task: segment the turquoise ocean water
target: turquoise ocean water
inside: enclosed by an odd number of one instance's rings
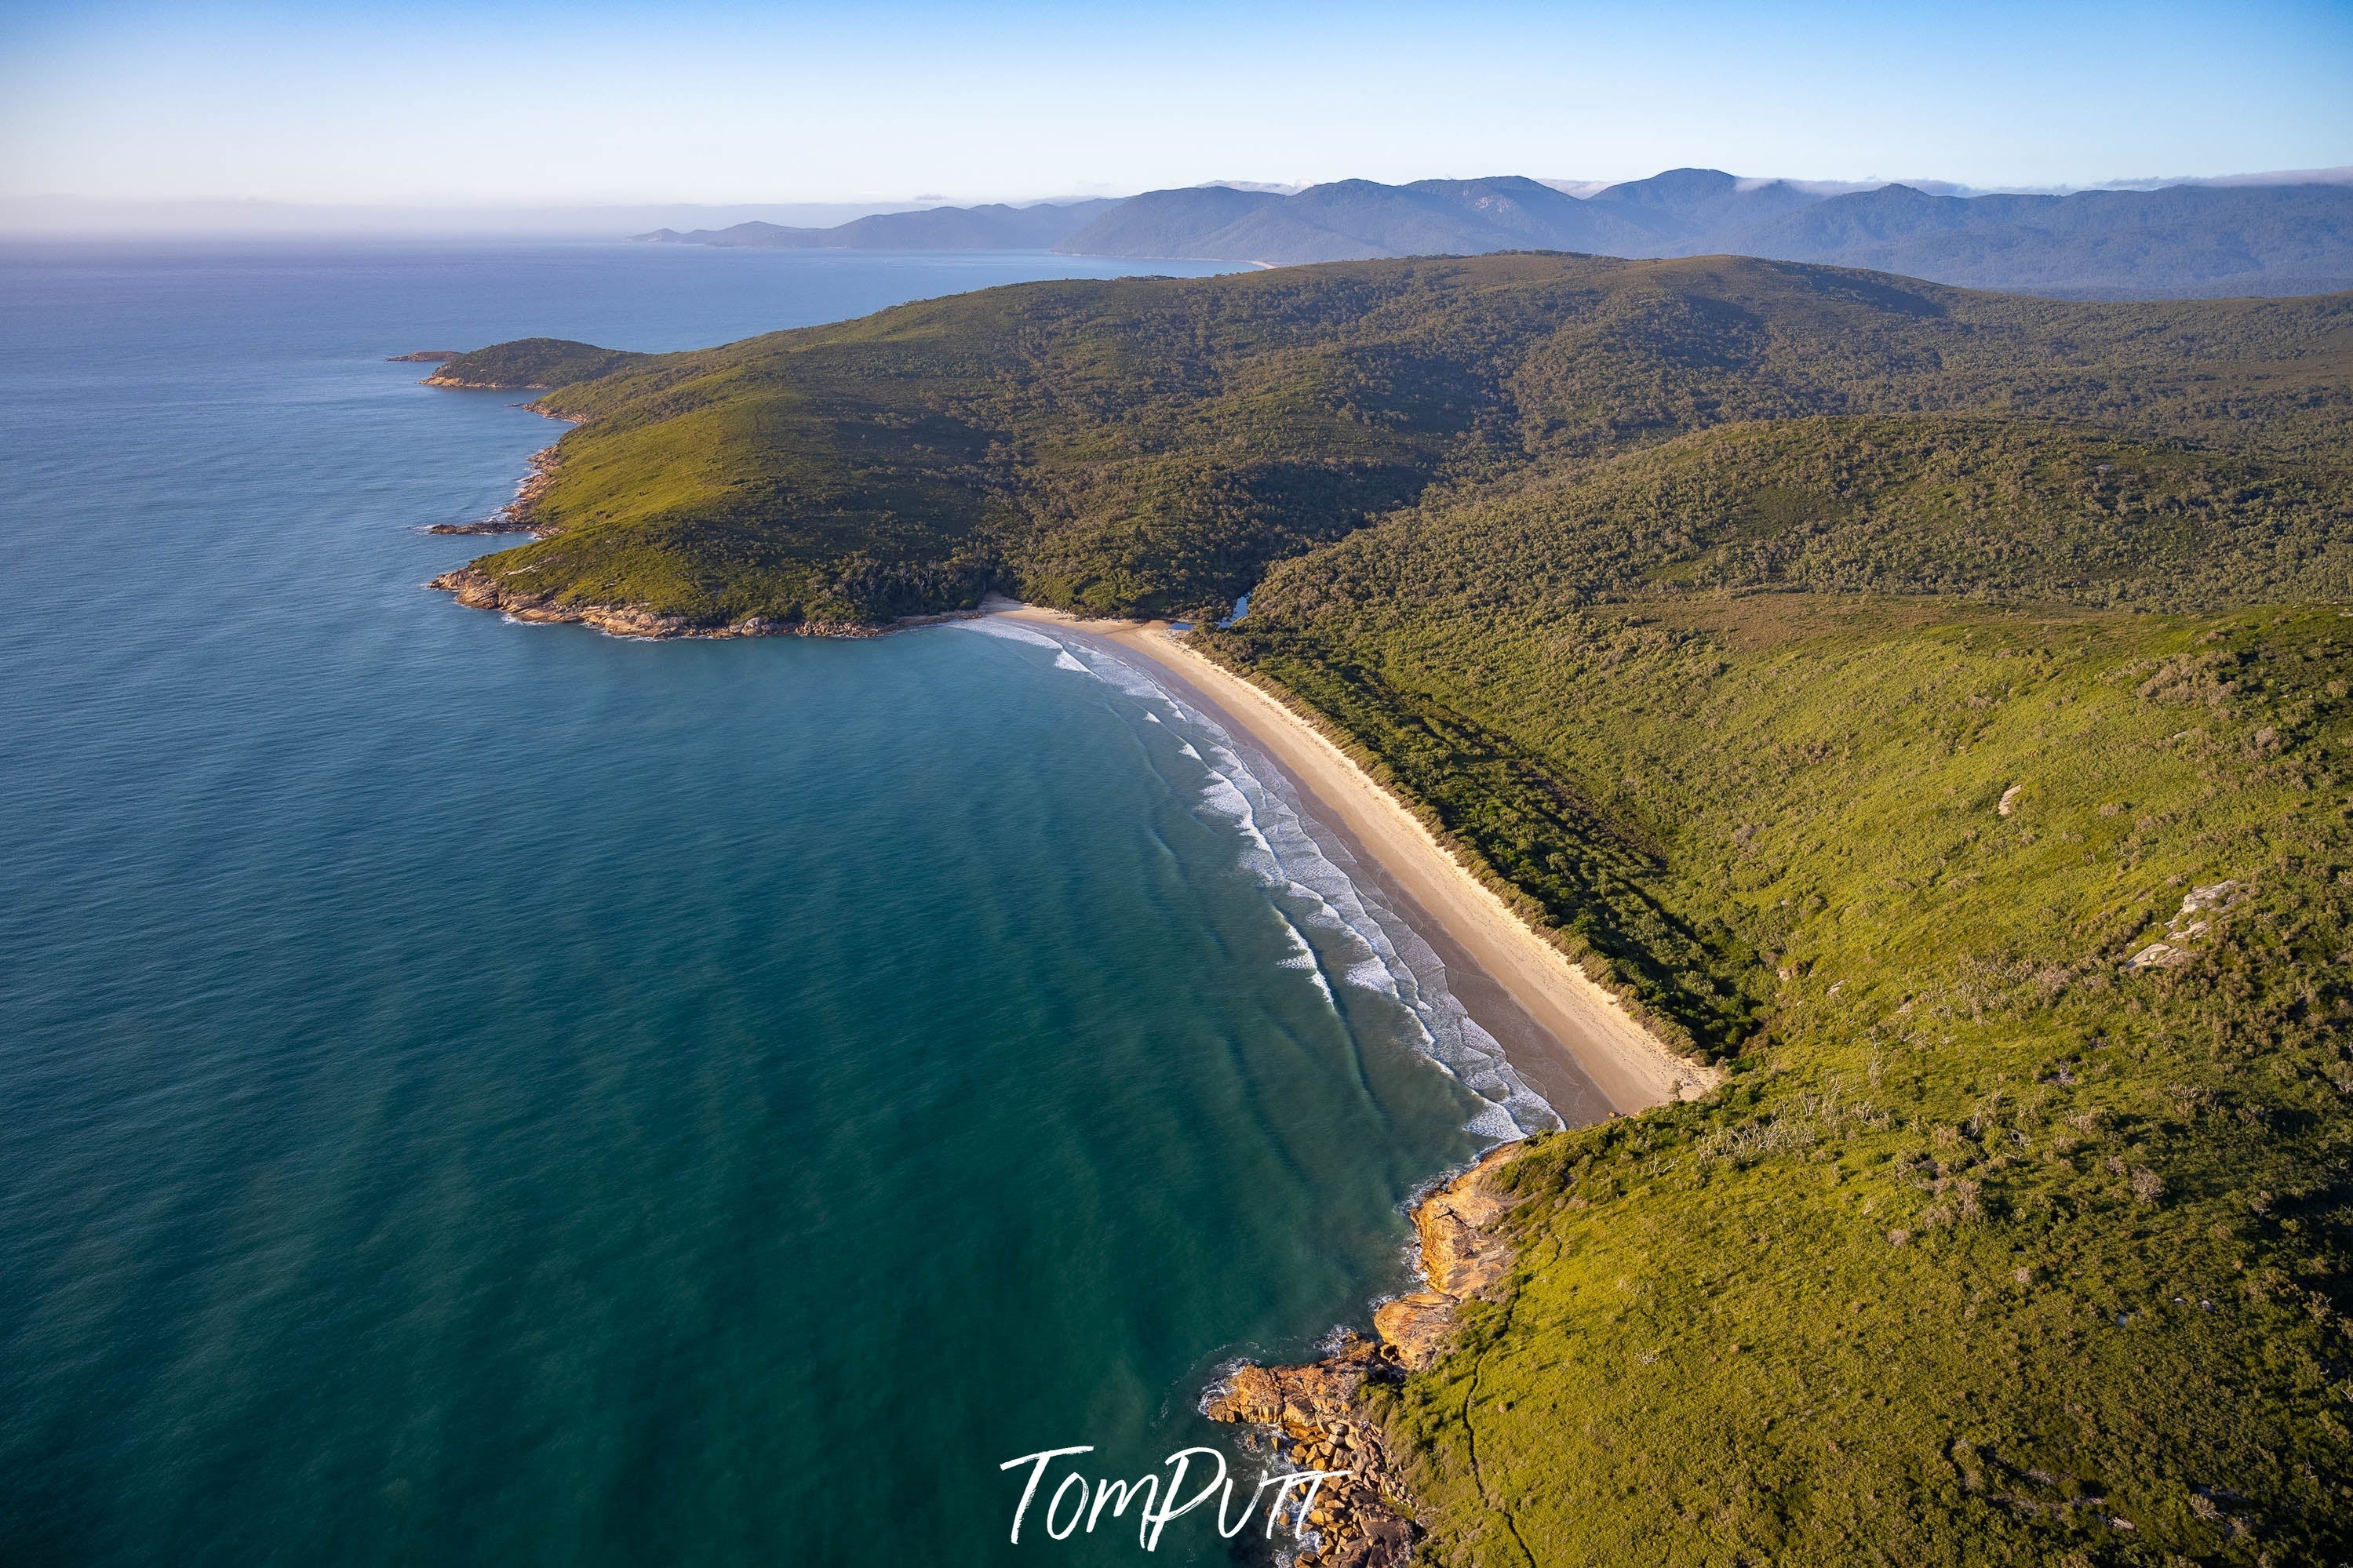
[[[1041,1447],[1092,1444],[1089,1472],[1141,1475],[1186,1443],[1232,1444],[1194,1414],[1203,1385],[1234,1356],[1293,1357],[1405,1280],[1403,1205],[1417,1186],[1545,1109],[1491,1073],[1429,958],[1213,727],[1097,650],[1017,632],[937,627],[871,641],[631,642],[463,611],[419,584],[482,547],[417,529],[492,511],[556,429],[501,395],[434,392],[385,355],[541,333],[659,351],[998,282],[1109,269],[1067,258],[795,255],[622,247],[316,247],[0,250],[0,1563],[129,1564],[1108,1563],[1139,1558],[1132,1531],[1006,1542],[1017,1486],[998,1462]],[[1198,1513],[1169,1525],[1159,1559],[1218,1563],[1234,1552]]]

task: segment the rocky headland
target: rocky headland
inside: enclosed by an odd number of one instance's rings
[[[725,638],[777,636],[872,637],[916,626],[971,618],[986,613],[977,609],[906,617],[886,624],[821,620],[789,621],[754,615],[729,624],[702,623],[624,604],[577,604],[558,602],[554,595],[537,595],[516,589],[469,565],[436,576],[427,586],[450,593],[460,605],[500,612],[522,622],[581,624],[614,636],[645,638]],[[432,531],[448,532],[491,531],[470,527],[448,527]]]
[[[1438,1359],[1452,1329],[1461,1302],[1486,1291],[1509,1268],[1514,1252],[1497,1224],[1517,1201],[1494,1184],[1496,1174],[1526,1150],[1523,1142],[1491,1149],[1475,1165],[1430,1192],[1413,1209],[1423,1287],[1378,1307],[1371,1338],[1352,1333],[1324,1359],[1303,1365],[1271,1367],[1245,1364],[1212,1393],[1203,1410],[1211,1419],[1257,1427],[1294,1468],[1352,1472],[1323,1489],[1306,1522],[1314,1542],[1298,1555],[1298,1568],[1403,1568],[1420,1532],[1412,1517],[1412,1502],[1389,1451],[1385,1430],[1363,1396],[1366,1384],[1396,1382]]]
[[[466,379],[438,372],[424,378],[421,384],[448,389],[495,391],[545,391],[554,389],[550,384],[543,383]]]

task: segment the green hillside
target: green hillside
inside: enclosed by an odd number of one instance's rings
[[[427,384],[540,390],[560,387],[621,371],[649,359],[649,355],[605,349],[575,341],[531,337],[454,356],[427,379]]]
[[[1250,589],[1250,614],[1202,646],[1292,697],[1561,928],[1594,973],[1730,1077],[1710,1099],[1549,1137],[1518,1166],[1520,1264],[1447,1359],[1377,1397],[1420,1502],[1429,1561],[1449,1563],[2333,1563],[2353,1555],[2353,298],[2116,306],[2010,299],[1793,264],[1519,257],[1346,265],[1207,280],[1024,285],[645,363],[551,394],[547,406],[580,417],[542,507],[553,536],[479,563],[522,603],[640,604],[700,619],[877,617],[971,602],[990,586],[1103,613],[1204,610]]]
[[[563,440],[562,465],[533,514],[556,535],[475,563],[501,591],[543,608],[623,603],[697,623],[878,620],[973,604],[990,586],[1097,613],[1195,613],[1229,603],[1271,563],[1423,496],[1547,474],[1736,421],[1947,411],[2087,423],[2138,437],[2295,458],[2328,449],[2346,427],[2353,311],[2347,299],[2106,307],[1977,295],[1874,275],[1725,258],[1634,263],[1544,255],[1451,261],[1359,263],[1211,279],[1044,283],[988,290],[695,353],[632,358],[617,372],[565,385],[541,405],[592,423]],[[468,355],[443,373],[459,380],[496,361],[518,382],[552,379],[603,351],[536,340]]]
[[[2178,615],[1833,592],[1648,592],[1615,601],[1435,578],[1409,567],[1374,607],[1344,605],[1314,555],[1279,567],[1221,650],[1320,710],[1493,868],[1535,896],[1660,1023],[1730,1063],[1730,1087],[1706,1101],[1554,1137],[1520,1166],[1522,1265],[1500,1304],[1473,1317],[1461,1350],[1388,1402],[1440,1563],[2337,1563],[2348,1548],[2348,1188],[2353,845],[2353,626],[2332,607]],[[2180,963],[2130,966],[2161,941]]]

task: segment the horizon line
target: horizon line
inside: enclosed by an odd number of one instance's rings
[[[1027,207],[1102,200],[1124,201],[1146,191],[951,197],[934,193],[902,197],[701,200],[613,198],[564,201],[470,197],[379,199],[325,199],[252,195],[93,195],[78,193],[0,194],[0,236],[21,237],[237,231],[242,219],[312,220],[329,226],[292,232],[334,234],[332,219],[372,219],[375,226],[428,236],[437,232],[413,220],[438,217],[480,233],[485,221],[534,221],[550,233],[565,222],[592,226],[603,216],[660,227],[665,218],[721,217],[821,229],[885,214],[992,205]],[[2353,163],[2326,167],[2203,175],[2136,176],[2075,185],[1975,185],[1928,177],[1837,180],[1787,176],[1733,176],[1747,187],[1782,182],[1828,197],[1900,185],[1956,196],[2068,195],[2197,185],[2353,184]],[[1287,195],[1337,181],[1308,183],[1215,179],[1153,189],[1246,188]],[[1638,180],[1613,181],[1492,174],[1469,178],[1528,178],[1579,200]],[[96,231],[76,226],[98,219]]]

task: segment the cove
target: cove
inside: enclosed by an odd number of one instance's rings
[[[955,259],[509,248],[170,252],[125,248],[0,257],[0,490],[13,607],[0,701],[0,1558],[99,1563],[996,1563],[1035,1555],[1006,1541],[1007,1456],[1084,1440],[1109,1474],[1140,1474],[1187,1444],[1230,1445],[1193,1404],[1227,1359],[1293,1359],[1404,1280],[1402,1203],[1487,1142],[1466,1129],[1493,1109],[1416,1051],[1406,1019],[1261,873],[1199,767],[1212,739],[1150,699],[1032,644],[945,626],[868,641],[647,645],[464,612],[419,586],[475,548],[418,529],[493,510],[551,428],[498,395],[433,392],[385,355],[545,330],[641,348],[704,342],[982,281]],[[1162,1559],[1222,1561],[1223,1544],[1170,1531]],[[1053,1560],[1109,1561],[1135,1550],[1080,1533]],[[1040,277],[1083,264],[991,258],[991,266]]]

